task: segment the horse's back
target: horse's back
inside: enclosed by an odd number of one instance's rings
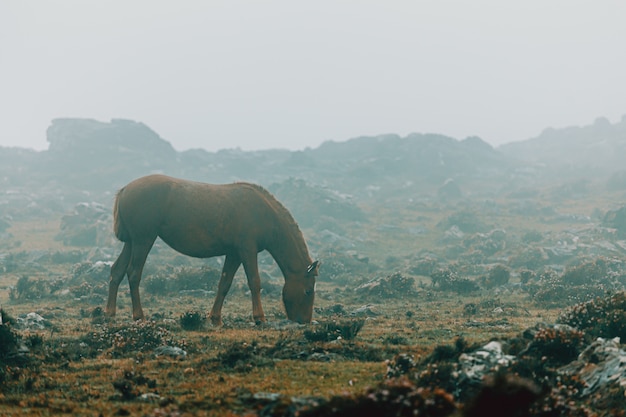
[[[193,256],[204,257],[219,255],[231,248],[252,245],[262,247],[272,232],[271,227],[276,218],[276,211],[272,204],[274,198],[261,187],[247,183],[237,183],[218,185],[191,181],[155,174],[134,180],[120,191],[117,210],[120,221],[125,227],[131,240],[152,240],[159,236],[169,245],[180,252]]]

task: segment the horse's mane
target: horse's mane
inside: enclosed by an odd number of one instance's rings
[[[298,241],[303,245],[300,249],[302,250],[305,257],[308,257],[308,251],[304,237],[298,224],[290,212],[275,196],[262,186],[251,183],[241,183],[249,186],[261,193],[265,198],[276,210],[279,217],[286,220],[287,226],[294,234],[294,235],[299,237]]]

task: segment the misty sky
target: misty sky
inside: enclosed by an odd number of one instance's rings
[[[460,139],[476,135],[494,145],[537,136],[544,128],[591,124],[600,115],[616,123],[626,111],[626,0],[529,0],[512,2],[497,0],[454,1],[280,0],[253,1],[71,0],[0,0],[0,145],[47,149],[45,131],[54,117],[83,117],[106,121],[116,117],[144,122],[178,150],[235,148],[251,149],[316,147],[325,140],[341,141],[363,135],[425,133],[440,133]]]

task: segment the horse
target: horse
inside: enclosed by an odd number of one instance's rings
[[[168,246],[185,255],[198,258],[225,256],[223,267],[214,303],[209,316],[212,323],[217,326],[222,325],[221,312],[223,303],[238,268],[243,264],[252,298],[252,315],[256,325],[265,322],[260,295],[261,285],[257,260],[258,253],[266,249],[275,260],[284,277],[282,299],[288,319],[299,323],[311,323],[313,309],[315,282],[320,263],[311,259],[303,234],[289,211],[269,192],[258,185],[242,182],[227,184],[208,184],[156,174],[138,178],[117,191],[113,208],[114,232],[117,238],[124,243],[121,253],[111,268],[106,316],[115,317],[117,293],[122,280],[127,274],[132,302],[132,318],[138,321],[145,318],[140,302],[139,285],[147,257],[157,237],[161,238]]]

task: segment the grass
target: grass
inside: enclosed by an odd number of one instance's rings
[[[67,250],[67,247],[63,246],[62,242],[55,240],[55,236],[60,232],[61,218],[53,218],[51,219],[41,219],[13,222],[11,227],[6,231],[12,235],[11,241],[16,243],[16,249],[25,251],[42,250],[52,251],[57,250]]]
[[[136,351],[118,356],[110,346],[95,354],[77,358],[76,342],[89,333],[100,329],[88,313],[98,306],[84,299],[70,297],[20,301],[9,300],[8,291],[24,273],[34,279],[53,279],[68,275],[69,265],[60,264],[38,270],[23,264],[17,271],[0,274],[0,305],[14,317],[34,311],[51,320],[53,328],[37,332],[44,340],[43,347],[30,353],[39,360],[36,366],[17,370],[0,393],[0,414],[9,416],[84,415],[155,415],[155,409],[177,410],[190,416],[241,415],[255,410],[250,398],[257,394],[278,394],[288,397],[329,397],[345,394],[357,394],[384,381],[388,362],[401,352],[420,358],[428,357],[435,346],[452,343],[461,336],[468,344],[486,343],[491,340],[512,338],[539,322],[554,323],[562,310],[542,308],[528,301],[528,295],[519,291],[498,292],[485,290],[465,295],[433,291],[428,277],[416,277],[418,294],[379,300],[365,300],[356,296],[352,288],[367,278],[347,275],[340,281],[320,281],[317,285],[316,308],[326,312],[339,303],[347,313],[338,319],[352,319],[349,313],[369,303],[377,315],[363,318],[364,323],[353,340],[306,340],[305,331],[316,326],[287,328],[252,325],[251,304],[242,270],[238,273],[223,309],[224,328],[216,328],[204,321],[199,329],[184,330],[179,319],[186,312],[208,312],[213,300],[180,295],[149,295],[142,286],[143,307],[147,317],[159,316],[158,324],[167,327],[176,341],[184,340],[189,349],[186,358],[154,357],[150,351]],[[367,224],[351,232],[363,253],[376,265],[384,265],[389,255],[402,259],[440,245],[436,224],[457,208],[425,211],[421,217],[415,217],[414,210],[392,209],[381,205],[371,208],[372,218],[392,219],[392,229],[378,228],[376,224]],[[60,221],[15,222],[9,231],[15,244],[0,249],[0,253],[18,253],[38,250],[55,251],[72,250],[54,240]],[[536,218],[513,217],[505,213],[489,217],[492,226],[506,228],[508,235],[521,235],[528,230],[540,230],[544,233],[561,231],[572,225],[542,223]],[[117,317],[106,324],[120,327],[132,325],[128,286],[125,281],[120,288]],[[270,323],[279,323],[285,318],[280,295],[262,296],[264,310]],[[591,213],[593,204],[576,200],[562,202],[558,210]],[[176,255],[164,250],[147,261],[154,268]],[[339,318],[315,313],[314,318],[322,323]],[[159,399],[124,398],[147,393],[157,394]],[[384,276],[393,273],[383,266],[375,275]],[[594,202],[595,206],[612,204],[610,199]],[[414,234],[408,230],[424,228],[424,234]],[[232,358],[232,363],[221,363],[219,358]]]
[[[256,393],[277,393],[290,397],[329,397],[349,393],[356,394],[383,381],[386,370],[386,362],[399,352],[408,353],[418,357],[426,357],[436,344],[448,344],[461,335],[470,343],[514,336],[538,321],[551,321],[558,315],[558,311],[528,309],[522,295],[514,294],[500,303],[508,305],[503,314],[507,323],[478,329],[466,326],[469,318],[463,316],[463,306],[468,303],[481,304],[482,297],[443,296],[429,299],[398,300],[373,305],[379,315],[368,319],[353,341],[307,342],[303,334],[306,328],[279,330],[268,327],[254,327],[249,319],[250,300],[242,291],[232,291],[224,308],[226,327],[218,328],[207,325],[201,330],[185,331],[177,324],[172,325],[173,337],[179,340],[183,337],[194,350],[183,360],[161,357],[155,358],[148,352],[134,352],[129,357],[115,358],[106,350],[97,357],[59,363],[42,362],[37,371],[27,371],[13,383],[14,389],[0,396],[0,407],[5,415],[44,415],[57,414],[90,415],[97,411],[103,415],[147,415],[168,402],[195,415],[222,415],[226,412],[242,412],[250,406],[241,399]],[[34,310],[45,316],[50,316],[57,330],[43,333],[44,342],[62,346],[59,340],[78,338],[94,329],[94,325],[80,313],[81,305],[76,300],[62,303],[47,300],[40,303],[10,304],[10,311],[14,317]],[[259,352],[268,352],[281,343],[285,346],[278,356],[317,346],[320,351],[346,355],[344,359],[333,359],[328,362],[296,359],[252,357],[249,367],[225,367],[216,359],[232,345],[257,343]],[[161,399],[155,402],[124,399],[113,383],[122,380],[128,372],[155,381],[155,389],[140,385],[135,386],[138,393],[156,392]],[[154,296],[143,302],[148,317],[155,312],[172,311],[171,318],[179,317],[192,300]],[[121,298],[124,306],[110,324],[117,326],[131,325],[127,290],[123,288]],[[320,283],[318,308],[330,307],[337,302],[331,295],[335,293],[330,283]],[[471,319],[485,324],[503,317],[483,310]],[[370,361],[350,358],[350,352],[361,354],[369,349],[380,353],[378,358]],[[264,305],[269,313],[281,310],[280,300],[264,298]],[[361,306],[361,300],[351,298],[343,306],[349,312]],[[402,335],[401,344],[389,343],[390,336]],[[203,305],[208,310],[211,300],[192,302]]]

